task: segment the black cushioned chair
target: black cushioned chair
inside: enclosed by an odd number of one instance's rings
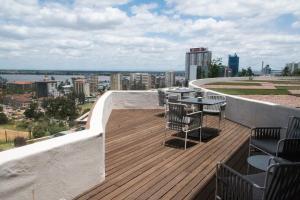
[[[186,150],[187,142],[187,137],[190,132],[199,130],[200,143],[201,141],[202,120],[202,112],[200,111],[189,113],[187,111],[187,106],[183,104],[175,103],[169,103],[167,104],[168,108],[167,119],[166,128],[172,130],[180,131],[185,133],[185,143],[184,147]],[[165,145],[167,131],[166,133],[165,131],[164,143]]]
[[[300,117],[290,117],[289,120],[287,129],[285,134],[282,133],[284,128],[278,127],[259,127],[251,129],[250,143],[249,148],[249,156],[251,153],[251,149],[255,149],[265,153],[266,154],[284,158],[291,161],[300,161]]]
[[[232,169],[224,164],[217,164],[216,191],[216,199],[221,200],[296,200],[300,198],[300,163],[292,163],[287,164],[277,163],[269,166],[267,171],[262,173],[250,175],[243,175]]]

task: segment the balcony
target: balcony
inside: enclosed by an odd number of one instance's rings
[[[286,126],[289,115],[300,116],[300,110],[274,104],[227,95],[226,125],[219,134],[200,143],[190,144],[186,151],[182,150],[182,145],[179,141],[175,141],[166,146],[162,145],[165,128],[164,118],[159,115],[157,91],[112,91],[106,93],[96,102],[88,120],[87,130],[14,149],[0,152],[0,195],[2,199],[93,199],[109,198],[128,199],[155,199],[160,198],[191,199],[199,197],[206,199],[213,198],[215,166],[218,161],[226,161],[228,165],[238,169],[242,169],[248,148],[247,142],[249,134],[249,128],[256,126]],[[201,87],[201,84],[216,80],[205,79],[196,81],[190,83],[190,87]],[[209,117],[207,127],[218,127],[217,122],[213,117]],[[206,90],[210,93],[217,92]]]

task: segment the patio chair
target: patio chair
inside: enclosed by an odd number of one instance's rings
[[[250,141],[249,146],[249,155],[251,154],[251,150],[254,149],[258,150],[266,154],[284,158],[284,159],[292,161],[300,161],[300,117],[289,117],[288,127],[286,129],[286,133],[282,135],[282,130],[286,128],[278,127],[259,127],[251,129]]]
[[[158,98],[159,106],[164,107],[166,103],[166,96],[165,92],[159,89],[157,90],[158,92]]]
[[[207,123],[207,116],[209,115],[214,116],[218,116],[219,118],[219,130],[220,128],[221,120],[225,118],[225,114],[226,102],[222,103],[213,105],[204,105],[203,108],[203,115],[206,116],[206,125]],[[226,97],[225,96],[217,95],[208,95],[203,98],[205,98],[215,100],[222,100],[226,101]],[[224,125],[225,127],[225,124]]]
[[[168,103],[168,110],[166,128],[172,130],[180,131],[185,133],[185,137],[184,141],[185,141],[184,149],[186,149],[187,143],[187,137],[190,132],[199,130],[199,139],[201,143],[202,120],[202,112],[200,111],[189,113],[186,110],[186,105],[177,103]],[[165,131],[165,135],[163,144],[165,145],[166,138],[167,134]]]
[[[243,175],[232,169],[224,164],[219,163],[217,166],[216,189],[216,199],[221,200],[294,200],[299,199],[300,195],[300,163],[292,163],[287,164],[279,163],[273,164],[269,166],[267,171],[262,173],[249,175]]]

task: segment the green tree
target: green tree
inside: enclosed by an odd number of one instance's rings
[[[6,115],[4,114],[6,113],[1,112],[0,115],[0,124],[4,124],[8,123],[8,119]]]
[[[80,104],[84,104],[85,102],[85,94],[83,93],[79,93],[78,98],[78,100]]]
[[[37,120],[44,116],[44,114],[38,110],[38,104],[33,102],[32,102],[29,107],[25,110],[24,114],[26,118],[33,119]]]
[[[254,74],[250,66],[249,68],[248,66],[246,76],[253,76]]]
[[[45,126],[45,125],[41,123],[42,124],[37,124],[37,125],[33,127],[32,134],[34,138],[38,138],[46,136],[48,132],[47,130],[47,126]]]
[[[220,58],[216,58],[218,59],[213,59],[210,66],[208,76],[210,78],[218,77],[222,66],[222,59]]]

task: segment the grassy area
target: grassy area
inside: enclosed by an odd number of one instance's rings
[[[79,109],[80,107],[81,109],[82,114],[81,112],[82,115],[84,111],[88,109],[90,110],[92,108],[93,104],[94,103],[86,103],[82,105],[78,105]]]
[[[300,81],[296,80],[292,80],[294,81],[290,80],[287,81],[283,80],[279,81],[281,80],[275,81],[261,80],[253,80],[256,82],[266,82],[276,84],[299,84],[300,86]]]
[[[288,95],[288,90],[284,89],[221,89],[218,88],[214,89],[210,89],[223,93],[233,95]]]
[[[291,90],[300,90],[300,86],[274,86],[278,89],[282,89]]]
[[[10,122],[6,124],[1,124],[0,127],[0,129],[5,129],[19,131],[27,131],[29,130],[16,126],[18,125],[14,122]]]
[[[261,85],[260,83],[246,82],[218,82],[214,83],[210,83],[205,85],[226,85],[241,86],[261,86]]]
[[[14,148],[14,144],[11,142],[6,143],[2,141],[0,141],[0,151],[8,150],[9,149]]]

